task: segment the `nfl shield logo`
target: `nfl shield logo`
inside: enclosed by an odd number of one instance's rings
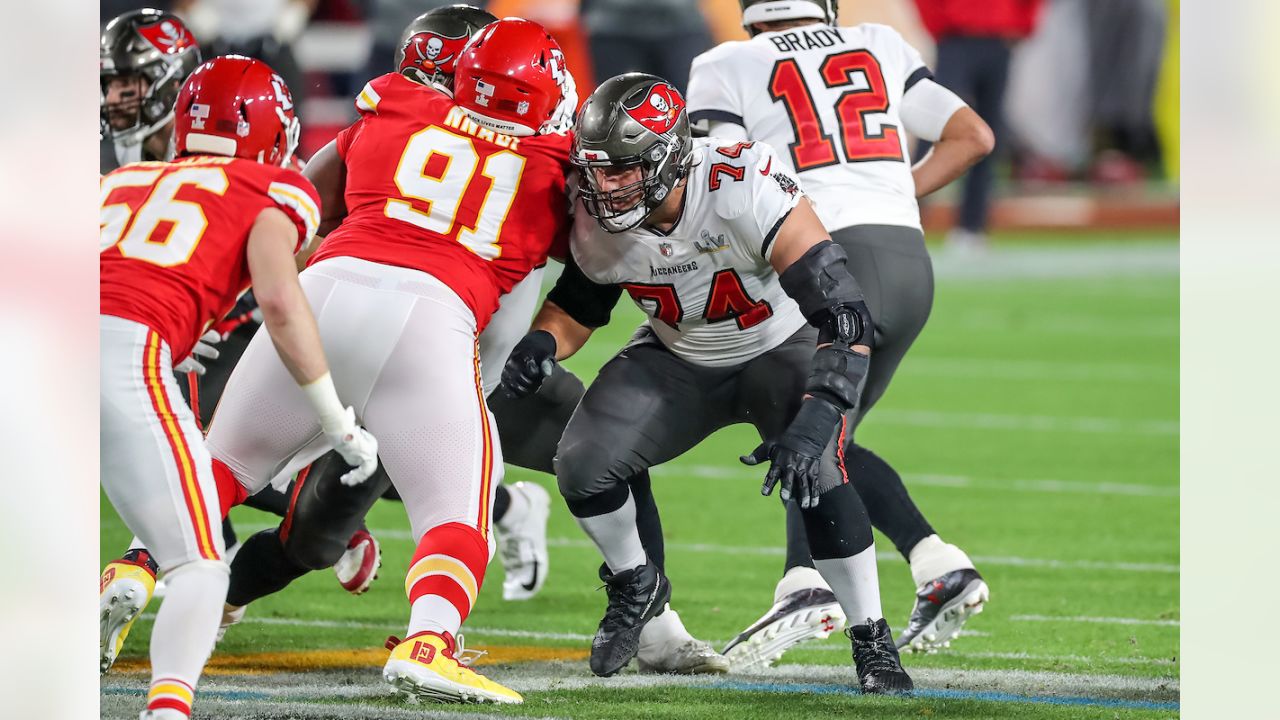
[[[673,254],[673,247],[670,243],[666,242],[661,242],[659,246],[660,253],[665,257],[671,257]]]
[[[527,101],[520,101],[517,106],[517,114],[522,116],[527,114],[531,104]]]

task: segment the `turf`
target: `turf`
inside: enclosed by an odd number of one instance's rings
[[[1071,718],[1166,717],[1177,713],[1178,643],[1178,285],[1175,238],[1152,233],[1135,239],[1006,236],[984,257],[937,255],[938,281],[933,317],[885,397],[860,430],[860,441],[895,465],[938,532],[971,554],[992,588],[992,602],[948,652],[904,659],[933,683],[914,701],[851,697],[843,689],[852,680],[767,685],[769,678],[730,679],[717,686],[530,688],[525,706],[495,712],[558,717],[781,718],[852,712],[874,718],[965,717]],[[760,473],[738,465],[736,457],[757,443],[752,430],[740,426],[717,433],[689,454],[656,470],[654,487],[663,516],[675,607],[692,633],[720,645],[767,609],[782,563],[782,516],[777,500],[758,496]],[[379,647],[386,634],[401,634],[407,614],[401,580],[412,550],[401,505],[383,501],[370,513],[369,524],[384,542],[382,577],[365,597],[350,598],[328,572],[316,573],[250,608],[249,621],[228,633],[217,654]],[[521,604],[501,601],[501,567],[495,562],[469,625],[469,645],[585,648],[604,607],[595,570],[600,560],[561,505],[551,515],[551,577],[539,597]],[[883,537],[878,537],[885,611],[895,629],[905,622],[913,593],[906,566]],[[1098,688],[1127,678],[1148,689],[1164,683],[1169,692],[1136,691],[1117,701],[1103,689],[1070,693],[1016,682],[1015,670],[1097,678]],[[640,317],[630,306],[567,365],[586,380],[627,338]],[[786,663],[849,667],[847,640],[833,638],[787,654]],[[107,560],[124,548],[129,536],[104,498],[102,505],[102,559]],[[319,695],[298,703],[330,703],[335,717],[358,716],[355,705],[404,705],[380,695],[350,701]],[[961,671],[991,672],[1022,690],[985,691]],[[125,659],[145,656],[151,620],[141,620],[125,648]],[[239,508],[232,515],[242,534],[275,522],[263,513]],[[104,679],[104,708],[133,686],[127,676]],[[239,717],[230,701],[210,699],[205,717]],[[551,478],[510,467],[506,478],[541,483],[555,494]],[[502,664],[487,671],[496,679],[531,671]],[[567,677],[588,674],[579,662],[562,668]]]

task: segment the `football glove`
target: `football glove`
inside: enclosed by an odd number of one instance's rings
[[[821,398],[810,397],[803,402],[798,412],[784,433],[775,441],[761,443],[752,453],[739,457],[742,463],[753,466],[769,460],[770,466],[760,492],[767,497],[775,487],[780,485],[780,495],[783,500],[795,499],[802,509],[817,507],[820,494],[819,485],[822,455],[841,417],[839,409],[831,403]]]
[[[342,458],[352,469],[340,477],[340,482],[346,486],[355,486],[361,484],[371,476],[378,467],[378,446],[376,438],[366,430],[356,424],[354,409],[348,406],[345,410],[343,429],[337,432],[326,433],[327,438]]]
[[[552,334],[542,329],[530,333],[520,340],[512,351],[503,368],[501,382],[509,398],[522,398],[537,392],[545,380],[553,372],[555,364],[556,340]]]
[[[213,346],[222,340],[222,336],[216,330],[209,330],[196,343],[192,350],[191,355],[174,367],[174,371],[178,373],[194,373],[199,376],[203,376],[208,369],[196,358],[201,358],[209,360],[216,360],[221,353]]]

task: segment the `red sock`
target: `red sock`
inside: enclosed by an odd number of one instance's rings
[[[419,541],[406,581],[406,592],[411,605],[425,596],[435,596],[452,605],[464,622],[473,606],[483,581],[489,558],[488,543],[476,528],[460,523],[448,523],[429,530]]]
[[[247,491],[240,483],[227,465],[221,461],[215,458],[212,462],[213,473],[218,492],[221,516],[224,520],[231,508],[244,502],[248,495]]]

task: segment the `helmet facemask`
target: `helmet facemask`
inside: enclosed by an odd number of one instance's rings
[[[141,143],[171,121],[174,115],[172,103],[183,78],[177,76],[182,67],[172,63],[156,63],[143,66],[132,72],[100,71],[100,123],[103,136],[123,145]],[[126,97],[116,102],[110,102],[110,89],[113,83],[122,80],[130,82],[136,86],[136,92],[125,91]],[[128,118],[132,120],[127,126],[122,123],[121,118]]]
[[[653,143],[642,155],[613,159],[603,153],[580,147],[576,148],[572,156],[572,163],[580,169],[582,182],[579,191],[586,211],[606,232],[617,233],[635,228],[649,218],[662,204],[687,173],[687,166],[679,163],[681,138],[676,138],[670,143],[661,141]],[[602,190],[601,179],[612,173],[619,173],[637,167],[641,173],[639,179],[611,190]]]

